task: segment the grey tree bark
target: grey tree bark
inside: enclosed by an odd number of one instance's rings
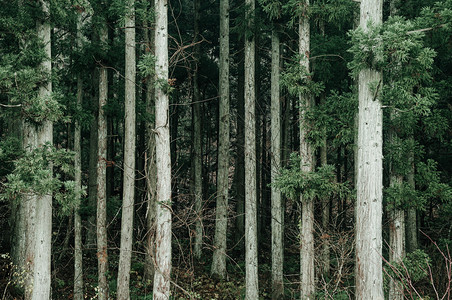
[[[169,113],[168,115],[169,103],[168,95],[164,90],[168,85],[168,39],[167,0],[155,0],[156,23],[155,24],[155,54],[156,58],[155,69],[157,84],[156,91],[155,120],[156,126],[155,130],[156,144],[157,189],[156,230],[156,241],[155,239],[156,250],[155,263],[156,261],[153,291],[153,298],[157,300],[167,300],[170,296],[171,249],[171,162],[170,147],[169,124]]]
[[[135,113],[136,91],[135,87],[136,83],[136,65],[135,42],[135,17],[134,0],[127,0],[127,9],[125,19],[125,120],[124,129],[125,133],[124,142],[124,162],[123,197],[121,227],[121,234],[120,251],[117,286],[117,300],[130,298],[129,288],[131,261],[133,233],[134,198],[135,186],[135,166],[136,130],[135,125],[136,115]]]
[[[280,92],[280,43],[279,34],[275,27],[272,31],[272,57],[271,80],[271,182],[275,181],[281,167],[281,115]],[[283,212],[281,194],[281,192],[272,185],[271,190],[271,217],[272,239],[272,299],[283,299],[284,295],[283,272],[283,237],[282,232],[283,224],[283,220],[282,216]]]
[[[300,295],[301,299],[308,299],[313,297],[315,293],[314,253],[314,199],[307,198],[301,195],[300,200],[302,204],[301,244],[300,248],[301,286],[301,291]],[[300,105],[300,158],[301,156],[300,168],[306,172],[311,172],[314,168],[314,150],[308,139],[309,125],[305,115],[312,109],[313,101],[311,94],[306,93],[299,95]],[[310,70],[309,62],[310,54],[310,28],[309,19],[306,13],[304,17],[300,18],[299,25],[299,52],[302,57],[300,63],[308,73]],[[305,0],[303,4],[307,12],[309,5],[309,0]]]
[[[257,203],[256,160],[256,142],[255,138],[256,130],[255,124],[256,120],[255,115],[255,45],[254,28],[255,0],[246,0],[245,3],[247,8],[246,15],[250,36],[245,36],[245,87],[244,91],[245,97],[245,147],[244,151],[245,155],[245,256],[246,264],[245,268],[246,272],[246,300],[251,300],[258,299],[258,289],[257,230]]]
[[[106,220],[107,213],[106,208],[107,203],[106,194],[106,173],[107,151],[107,121],[104,107],[107,103],[108,91],[108,79],[107,68],[102,65],[99,69],[99,90],[98,121],[98,148],[97,171],[97,217],[96,221],[97,235],[98,278],[98,296],[99,300],[107,300],[109,296],[107,277],[108,267],[107,239]],[[99,35],[101,43],[108,43],[108,28],[105,20],[100,26]]]
[[[229,0],[220,0],[220,57],[219,80],[219,94],[220,98],[219,111],[219,136],[217,186],[215,238],[212,268],[212,273],[224,279],[226,275],[226,250],[227,246],[226,239],[227,235],[228,211],[229,165],[229,129],[230,125],[229,104]]]
[[[155,134],[154,136],[155,121],[151,120],[146,125],[146,174],[147,204],[146,221],[147,225],[146,242],[146,249],[144,275],[146,282],[154,280],[154,267],[155,247],[154,243],[155,233],[156,203],[156,189],[157,181],[156,177],[155,144]],[[149,115],[154,116],[155,114],[155,92],[154,87],[155,83],[154,76],[148,76],[146,80],[146,110]],[[155,48],[154,41],[154,28],[148,28],[147,22],[144,23],[145,33],[146,53],[154,53]],[[154,6],[153,1],[150,5]]]
[[[359,103],[358,124],[357,175],[356,182],[357,194],[356,217],[356,299],[383,299],[382,252],[382,145],[382,112],[379,89],[382,84],[382,72],[371,68],[365,68],[359,72]],[[382,23],[382,0],[362,0],[360,8],[360,25],[365,32],[369,21],[377,25]],[[371,89],[371,85],[377,86],[377,90]]]
[[[79,211],[79,205],[77,205],[74,210],[74,300],[83,300],[84,296],[83,291],[83,266],[82,251],[83,247],[82,242],[82,230],[81,217]],[[82,187],[81,178],[81,126],[80,121],[76,118],[74,129],[74,153],[75,151],[74,164],[76,189],[80,191]],[[83,97],[83,82],[82,75],[80,72],[77,76],[77,108],[81,110]],[[83,36],[81,30],[83,19],[83,14],[79,13],[77,17],[77,47],[81,50]]]
[[[198,67],[200,56],[199,31],[200,11],[200,0],[194,0],[194,7],[195,14],[194,19],[194,31],[196,42],[198,42],[194,47],[194,52],[195,66],[193,82],[194,89],[193,98],[193,124],[194,130],[193,134],[194,136],[193,153],[194,159],[193,163],[194,169],[194,200],[196,218],[195,229],[194,256],[198,259],[200,259],[202,254],[203,234],[202,213],[202,166],[201,121],[201,109],[199,85]]]

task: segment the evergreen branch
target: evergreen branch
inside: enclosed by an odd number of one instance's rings
[[[7,105],[9,104],[1,104],[0,102],[0,106],[8,108],[21,107],[22,105],[23,104],[10,105],[12,104]]]
[[[440,28],[444,27],[444,26],[448,24],[440,24],[440,25],[433,27],[431,27],[420,29],[409,31],[406,33],[407,35],[419,32],[424,32],[429,31]]]

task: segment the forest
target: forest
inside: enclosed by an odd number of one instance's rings
[[[452,0],[7,0],[0,8],[0,228],[0,299],[46,300],[51,299],[137,299],[365,299],[452,299]]]

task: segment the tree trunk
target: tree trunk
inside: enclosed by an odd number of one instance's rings
[[[280,42],[279,35],[275,27],[272,31],[272,52],[271,85],[271,182],[275,181],[281,167],[281,123],[280,87],[279,83],[280,77]],[[271,190],[271,212],[272,252],[272,300],[284,299],[283,270],[283,242],[282,229],[283,225],[282,214],[283,214],[280,191],[272,185]]]
[[[79,211],[79,205],[77,205],[74,210],[74,300],[84,300],[83,287],[83,283],[82,244],[82,230],[81,217]],[[74,129],[74,149],[75,155],[74,160],[75,178],[76,188],[79,192],[82,188],[81,175],[81,127],[80,120],[76,119]],[[82,75],[80,72],[77,76],[77,108],[82,109],[83,91],[83,82]],[[82,47],[82,40],[83,36],[81,30],[83,18],[83,14],[79,13],[77,17],[77,46],[80,50]]]
[[[98,268],[98,298],[101,300],[107,300],[109,292],[107,279],[108,265],[107,242],[107,237],[106,222],[107,212],[106,207],[107,203],[106,198],[106,171],[107,149],[107,125],[106,112],[104,111],[104,107],[107,103],[108,91],[108,78],[107,69],[104,65],[99,68],[99,95],[98,118],[98,149],[97,172],[97,246]],[[108,30],[105,19],[101,25],[99,34],[101,43],[108,43]]]
[[[382,132],[382,111],[379,96],[379,90],[382,83],[382,73],[374,69],[366,68],[359,72],[359,102],[358,125],[357,174],[356,184],[357,192],[356,223],[356,299],[372,299],[379,300],[383,298],[382,253]],[[377,25],[382,23],[382,0],[362,0],[360,10],[360,25],[366,32],[369,20]],[[371,85],[377,83],[377,90],[371,89]]]
[[[30,241],[34,252],[34,261],[32,262],[33,272],[33,282],[31,298],[25,299],[40,299],[45,300],[51,298],[51,292],[50,288],[51,280],[51,248],[52,226],[52,195],[48,194],[36,197],[35,212],[36,216],[34,224],[35,228],[31,228],[34,232],[33,237]],[[44,19],[37,20],[37,30],[38,36],[44,44],[44,49],[46,56],[42,62],[40,67],[43,72],[49,76],[47,81],[43,85],[39,87],[39,96],[42,101],[51,96],[52,92],[51,71],[51,29],[49,21],[49,4],[45,1],[41,1]],[[51,121],[46,120],[37,127],[37,147],[53,142],[53,125]],[[50,170],[53,167],[49,165]],[[31,296],[27,292],[26,295]]]
[[[200,259],[202,254],[203,235],[202,212],[202,166],[201,121],[201,109],[198,72],[198,68],[200,56],[200,44],[198,43],[194,47],[194,52],[195,66],[193,82],[194,89],[193,98],[193,121],[194,133],[193,131],[194,139],[193,151],[194,161],[193,160],[194,167],[194,199],[196,219],[195,228],[195,233],[194,254],[197,259]],[[198,42],[199,34],[200,8],[200,0],[194,0],[194,7],[195,14],[194,21],[194,32],[196,41]]]
[[[144,277],[146,282],[153,280],[155,272],[154,264],[155,250],[154,244],[155,230],[156,206],[156,189],[157,181],[156,177],[155,144],[155,136],[154,134],[155,122],[152,118],[146,125],[146,179],[147,203],[146,222],[147,226],[146,239],[146,250],[144,272]],[[149,76],[146,80],[146,112],[151,116],[155,116],[155,92],[154,88],[155,84],[154,76]],[[144,23],[146,49],[146,53],[154,53],[155,49],[154,40],[154,29],[148,28],[147,22]],[[155,4],[151,1],[152,9]]]
[[[406,219],[406,250],[408,253],[412,252],[418,248],[417,229],[417,213],[416,208],[410,207],[407,212]],[[407,175],[406,179],[408,183],[413,190],[415,189],[415,180],[414,176],[415,172],[414,159],[414,153],[412,149],[409,154],[410,171]],[[415,139],[412,136],[411,139]]]
[[[229,0],[220,0],[220,53],[219,86],[220,101],[219,110],[219,137],[217,187],[216,219],[215,230],[215,240],[212,267],[212,273],[224,279],[226,275],[226,251],[227,245],[226,241],[228,217],[228,202],[229,172],[229,126],[230,122],[229,109]]]
[[[258,288],[257,229],[257,215],[256,174],[256,144],[255,135],[256,133],[255,124],[255,46],[253,28],[254,24],[255,4],[255,0],[246,0],[245,3],[247,7],[246,18],[248,20],[249,36],[245,36],[245,86],[244,90],[245,108],[245,147],[244,151],[245,155],[245,245],[246,277],[246,300],[251,300],[258,299]]]
[[[168,38],[167,15],[167,0],[155,0],[156,21],[155,26],[155,54],[156,58],[155,69],[157,81],[156,93],[155,118],[156,156],[157,178],[157,198],[156,221],[156,255],[155,260],[156,264],[153,291],[153,297],[157,300],[167,300],[170,296],[171,249],[171,163],[169,125],[169,116],[168,112],[169,104],[168,94],[165,93],[164,89],[168,84]]]
[[[315,291],[314,262],[314,199],[305,198],[301,194],[300,199],[302,206],[301,242],[300,252],[301,280],[301,299],[308,299],[314,297]],[[299,98],[300,100],[300,143],[301,169],[306,172],[311,172],[314,168],[314,163],[313,150],[308,138],[309,125],[306,119],[306,114],[311,110],[313,100],[311,94],[300,94]],[[305,16],[300,19],[299,28],[299,52],[302,57],[300,63],[308,73],[310,70],[309,66],[310,50],[310,29],[309,18]],[[305,10],[307,11],[309,4],[309,0],[304,1]]]
[[[119,264],[118,268],[117,295],[118,300],[130,298],[129,288],[133,233],[134,198],[135,186],[135,163],[136,135],[135,121],[136,119],[135,111],[136,93],[135,87],[136,81],[136,63],[135,40],[135,25],[134,0],[128,0],[125,22],[125,120],[124,159],[123,200],[121,226],[121,238]]]
[[[245,116],[244,109],[244,51],[240,51],[239,55],[237,89],[237,124],[236,155],[235,174],[234,176],[236,204],[236,224],[235,241],[238,245],[239,249],[243,249],[244,244],[243,239],[245,231],[244,227],[245,221],[244,222],[245,204],[245,185],[244,148],[245,141],[244,134],[244,120]]]

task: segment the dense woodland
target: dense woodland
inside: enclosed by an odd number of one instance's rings
[[[1,299],[303,299],[451,299],[452,266],[452,0],[11,0],[0,3],[0,295]]]

